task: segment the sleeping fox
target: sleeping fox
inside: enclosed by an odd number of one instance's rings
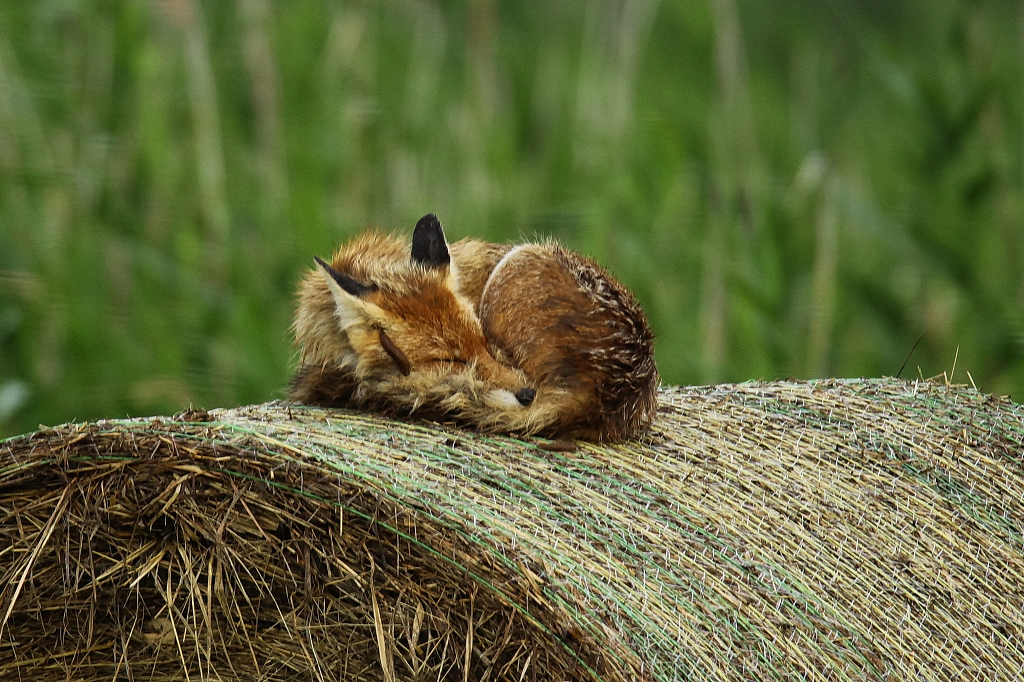
[[[317,259],[318,269],[304,278],[294,328],[301,355],[299,370],[293,382],[292,397],[301,402],[406,412],[437,419],[448,417],[491,431],[603,440],[627,438],[649,424],[655,411],[658,377],[653,358],[653,336],[636,300],[595,263],[554,243],[508,246],[466,239],[448,246],[438,220],[432,213],[418,221],[411,245],[399,238],[367,233],[340,249],[329,264]]]
[[[307,274],[300,285],[298,310],[293,326],[296,343],[301,349],[299,368],[292,385],[291,398],[303,403],[330,406],[348,406],[419,415],[436,419],[451,416],[473,422],[497,412],[519,411],[532,402],[535,393],[521,372],[498,363],[489,353],[475,310],[457,291],[457,278],[438,222],[420,221],[411,246],[401,238],[368,232],[338,249],[330,264],[316,257],[317,269]]]

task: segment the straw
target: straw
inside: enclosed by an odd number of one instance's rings
[[[543,441],[483,435],[442,425],[280,403],[161,417],[65,425],[0,442],[0,679],[66,680],[746,680],[1017,679],[1024,663],[1024,408],[968,387],[884,379],[756,383],[661,390],[659,417],[642,439],[614,445],[577,444],[575,451],[545,450]]]

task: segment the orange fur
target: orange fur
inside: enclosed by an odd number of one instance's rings
[[[475,312],[479,315],[479,304],[482,299],[483,291],[491,274],[495,267],[514,246],[506,244],[496,244],[468,238],[453,243],[450,247],[450,254],[458,269],[458,290],[474,307]]]
[[[447,245],[435,216],[421,219],[411,245],[401,238],[369,232],[339,249],[330,264],[308,273],[302,282],[294,329],[302,359],[291,389],[294,400],[314,404],[348,406],[455,419],[489,431],[607,440],[631,437],[650,423],[655,411],[658,376],[653,357],[653,335],[635,298],[594,262],[555,244],[498,245],[470,239]]]
[[[489,352],[473,307],[455,291],[455,278],[449,267],[425,267],[410,260],[407,240],[369,232],[342,246],[329,264],[336,271],[372,289],[360,297],[341,289],[323,267],[309,272],[300,284],[299,303],[293,328],[297,345],[301,348],[300,364],[290,394],[298,401],[313,404],[360,407],[439,418],[450,416],[474,422],[480,414],[496,409],[524,409],[515,395],[528,386],[521,373],[496,362]],[[400,349],[408,363],[408,375],[384,346],[382,332]]]
[[[595,440],[614,440],[630,437],[649,424],[656,410],[656,391],[659,380],[653,356],[653,337],[641,308],[633,296],[594,262],[553,242],[508,248],[494,264],[479,297],[476,309],[495,356],[521,370],[538,393],[527,410],[493,412],[487,421],[498,429]],[[455,243],[451,252],[460,271],[483,269],[494,260],[495,252],[488,244]],[[478,294],[475,289],[463,292],[471,299]]]

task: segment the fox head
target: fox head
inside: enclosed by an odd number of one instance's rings
[[[490,353],[479,321],[469,303],[457,293],[457,276],[440,223],[432,213],[417,222],[410,251],[407,241],[370,232],[342,247],[329,263],[316,257],[317,268],[303,282],[295,325],[296,341],[302,348],[302,365],[338,370],[353,384],[351,400],[354,404],[456,414],[476,409],[521,409],[532,402],[535,393],[521,373],[497,362]],[[328,378],[335,372],[321,373]]]

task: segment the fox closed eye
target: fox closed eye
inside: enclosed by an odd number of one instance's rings
[[[411,363],[405,354],[383,330],[379,330],[379,334],[380,342],[383,349],[394,361],[403,375],[408,376],[411,371]]]

